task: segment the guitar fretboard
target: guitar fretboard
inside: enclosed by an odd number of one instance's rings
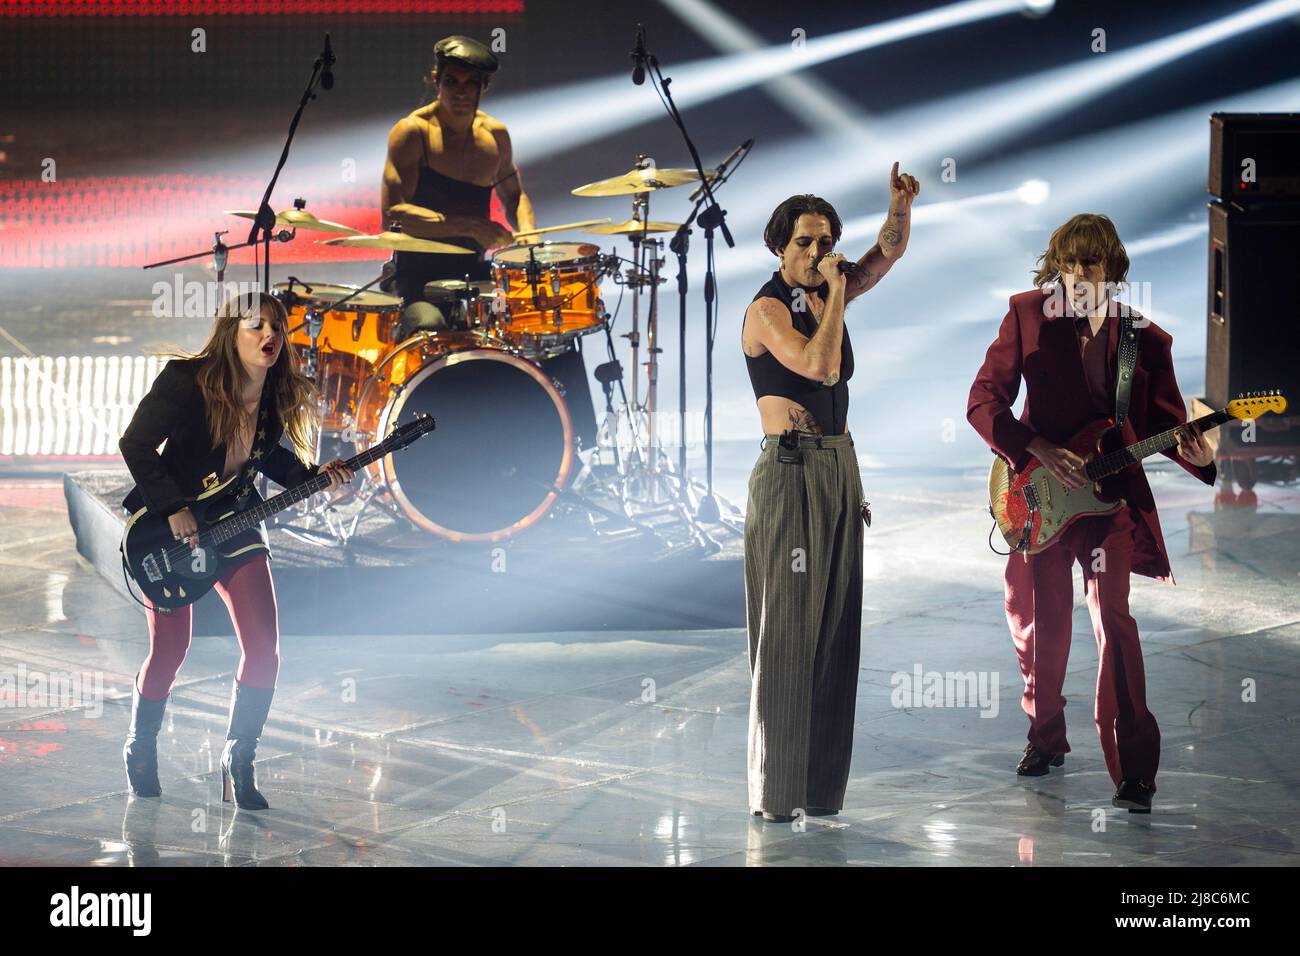
[[[1132,464],[1177,445],[1177,427],[1159,433],[1125,447],[1100,456],[1087,463],[1084,470],[1087,477],[1093,482],[1118,472]],[[1204,431],[1222,424],[1235,418],[1226,409],[1200,417],[1191,423]]]
[[[262,521],[326,488],[329,484],[329,476],[323,473],[291,489],[286,490],[264,501],[256,506],[224,520],[210,527],[199,536],[200,543],[221,544]],[[355,471],[382,458],[390,452],[389,442],[385,441],[347,460],[344,464],[349,469]]]

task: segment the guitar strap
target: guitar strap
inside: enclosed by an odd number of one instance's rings
[[[248,461],[242,470],[240,479],[236,489],[236,501],[242,509],[253,489],[253,482],[261,464],[269,453],[271,449],[269,421],[273,395],[268,376],[268,381],[263,391]]]
[[[1118,429],[1123,426],[1128,414],[1133,377],[1139,351],[1139,339],[1141,328],[1134,320],[1135,313],[1126,306],[1121,305],[1121,323],[1117,356],[1116,394],[1115,399],[1115,424]]]

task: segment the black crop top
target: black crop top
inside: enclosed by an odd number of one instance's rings
[[[845,433],[848,402],[848,382],[854,371],[853,354],[847,328],[842,337],[840,375],[836,385],[828,386],[805,377],[787,368],[769,351],[758,357],[745,356],[747,368],[756,399],[770,395],[784,397],[799,404],[806,409],[825,435],[837,435]],[[793,288],[785,282],[778,270],[760,289],[752,301],[767,297],[778,299],[790,310],[794,329],[810,339],[818,325],[809,307],[797,311],[793,306]],[[828,283],[807,291],[816,292],[825,300],[828,292]]]

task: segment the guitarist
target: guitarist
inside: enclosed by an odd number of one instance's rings
[[[169,361],[139,405],[118,446],[136,484],[122,504],[133,514],[143,508],[167,516],[174,538],[194,544],[199,525],[186,500],[232,477],[239,492],[261,501],[251,482],[256,471],[289,488],[314,477],[321,468],[303,465],[314,440],[315,386],[297,368],[292,350],[285,347],[288,316],[280,300],[261,292],[233,297],[220,310],[205,347],[192,358]],[[225,544],[223,553],[239,556],[214,585],[228,607],[242,654],[234,683],[227,741],[221,761],[226,800],[232,792],[240,809],[265,809],[268,804],[257,790],[252,760],[270,707],[279,665],[277,609],[264,527],[260,525]],[[187,606],[169,612],[147,607],[150,650],[133,685],[132,720],[123,753],[130,787],[136,796],[160,797],[155,740],[173,683],[191,642],[191,609]],[[324,466],[334,490],[352,479],[352,472],[337,459]],[[279,444],[286,434],[295,452]]]
[[[1186,423],[1185,405],[1174,375],[1169,334],[1114,300],[1114,291],[1125,279],[1130,262],[1113,224],[1106,216],[1081,213],[1053,232],[1034,279],[1035,290],[1016,294],[970,391],[967,418],[994,451],[1019,472],[1034,458],[1069,489],[1086,485],[1081,457],[1062,445],[1096,418],[1116,416],[1119,345],[1123,311],[1131,314],[1138,347],[1122,432],[1127,444]],[[1150,812],[1160,751],[1159,728],[1146,703],[1144,670],[1138,631],[1128,607],[1130,571],[1174,583],[1152,493],[1140,462],[1107,480],[1106,497],[1122,496],[1128,505],[1113,514],[1080,517],[1050,546],[1032,557],[1012,552],[1005,570],[1005,609],[1025,685],[1022,706],[1030,720],[1028,743],[1016,769],[1019,775],[1038,776],[1063,763],[1067,743],[1062,691],[1071,639],[1072,564],[1080,562],[1099,656],[1095,720],[1107,769],[1117,789],[1111,804],[1139,813]],[[1216,480],[1212,448],[1191,425],[1180,429],[1177,449],[1165,454],[1208,485]],[[1018,420],[1012,411],[1023,378],[1026,389],[1024,408]]]

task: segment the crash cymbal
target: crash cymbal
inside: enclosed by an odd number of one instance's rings
[[[636,168],[624,174],[584,185],[572,190],[572,195],[588,197],[601,197],[623,195],[646,192],[674,187],[699,180],[699,175],[695,170],[680,168],[661,168],[651,166],[644,168]]]
[[[476,255],[476,250],[438,241],[417,238],[403,233],[387,231],[376,235],[365,235],[345,236],[327,240],[318,240],[317,243],[354,248],[370,248],[409,252],[456,254]]]
[[[644,221],[633,218],[620,223],[592,227],[584,230],[589,233],[605,235],[641,235],[674,231],[680,227],[682,223],[663,221]]]
[[[314,215],[304,209],[295,208],[276,213],[276,224],[282,226],[354,236],[364,234],[359,230],[339,223],[317,219]],[[242,210],[225,210],[226,214],[248,219],[256,219],[256,211]]]

